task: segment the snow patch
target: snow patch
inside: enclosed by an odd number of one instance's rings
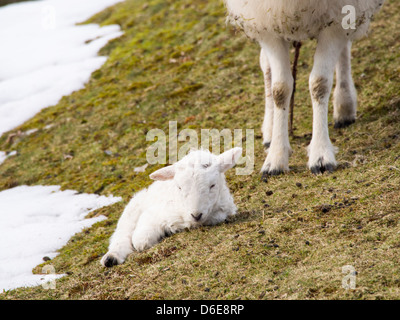
[[[12,4],[0,8],[0,135],[22,124],[44,108],[57,104],[62,97],[82,88],[90,78],[91,73],[101,67],[107,57],[97,56],[99,50],[106,45],[108,41],[123,35],[118,25],[101,27],[95,24],[77,25],[109,6],[122,1],[118,0],[39,0]],[[84,194],[79,194],[73,190],[61,191],[59,186],[21,186],[0,192],[0,292],[23,286],[34,286],[62,275],[32,275],[32,268],[43,262],[45,256],[52,258],[57,255],[57,251],[67,243],[71,236],[94,223],[106,218],[102,216],[85,220],[86,215],[94,210],[118,202],[121,198]],[[6,153],[0,150],[0,164],[17,151]],[[30,129],[24,135],[32,134],[39,129]],[[54,124],[50,124],[43,129],[50,129]]]
[[[0,192],[0,292],[23,286],[34,286],[42,284],[45,280],[43,275],[32,275],[32,269],[43,261],[43,257],[55,257],[59,249],[63,247],[74,234],[106,218],[102,216],[86,219],[87,214],[102,207],[121,201],[121,197],[109,197],[90,194],[81,194],[71,190],[61,191],[59,186],[20,186]]]
[[[5,6],[0,8],[0,41],[1,45],[0,56],[0,135],[22,124],[44,108],[57,104],[60,98],[82,88],[89,79],[92,72],[101,67],[107,58],[96,55],[98,51],[106,45],[108,41],[122,35],[119,26],[115,25],[101,27],[95,24],[81,25],[75,24],[86,20],[96,13],[122,0],[42,0],[40,1],[24,2]]]
[[[8,158],[12,156],[14,156],[18,153],[16,151],[12,151],[8,153],[1,151],[0,152],[0,165]]]

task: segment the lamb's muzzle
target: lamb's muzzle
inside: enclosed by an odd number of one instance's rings
[[[201,218],[203,214],[201,213],[192,213],[191,215],[194,219],[196,221],[200,221]]]

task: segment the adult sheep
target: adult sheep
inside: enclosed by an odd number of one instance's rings
[[[123,263],[128,255],[135,250],[140,251],[150,248],[166,235],[172,234],[188,228],[196,227],[202,225],[214,225],[225,221],[227,217],[236,214],[236,207],[226,183],[224,173],[235,165],[242,152],[242,148],[233,148],[218,156],[212,154],[208,151],[202,150],[192,151],[181,160],[170,166],[157,170],[150,175],[151,179],[156,180],[150,187],[137,193],[127,205],[117,225],[116,230],[111,238],[108,252],[101,258],[101,265],[108,267]]]
[[[288,132],[288,117],[290,100],[293,89],[293,78],[290,65],[289,46],[290,42],[314,38],[318,41],[312,70],[309,81],[309,85],[313,108],[313,128],[312,139],[308,148],[308,165],[313,174],[319,174],[336,168],[335,149],[330,140],[328,126],[328,103],[333,84],[333,77],[336,67],[336,87],[334,91],[334,119],[336,128],[344,127],[354,122],[356,118],[357,96],[351,73],[351,51],[352,41],[358,39],[366,34],[372,17],[382,5],[385,0],[224,0],[228,11],[230,21],[243,29],[247,36],[258,41],[261,47],[260,62],[264,75],[266,95],[265,116],[262,129],[264,145],[268,148],[268,154],[262,168],[263,174],[272,175],[280,174],[289,170],[289,157],[291,153]],[[355,24],[346,29],[342,26],[347,8],[355,9]]]

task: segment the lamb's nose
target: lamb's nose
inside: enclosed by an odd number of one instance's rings
[[[202,215],[202,213],[194,213],[190,215],[197,221],[199,221],[201,219]]]

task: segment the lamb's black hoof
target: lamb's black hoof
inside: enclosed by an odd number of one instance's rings
[[[315,175],[323,174],[323,173],[327,172],[331,173],[335,170],[336,166],[336,165],[330,163],[324,164],[322,160],[323,159],[319,159],[318,163],[310,168],[311,172]]]
[[[118,261],[115,257],[111,256],[109,256],[105,259],[104,263],[105,267],[109,267],[108,268],[115,266],[113,265],[118,265]]]
[[[355,119],[350,119],[352,120],[345,120],[339,121],[335,121],[334,128],[337,129],[345,128],[353,124],[354,122],[355,124]]]
[[[265,149],[268,149],[270,147],[271,143],[269,142],[265,142],[263,145]]]

